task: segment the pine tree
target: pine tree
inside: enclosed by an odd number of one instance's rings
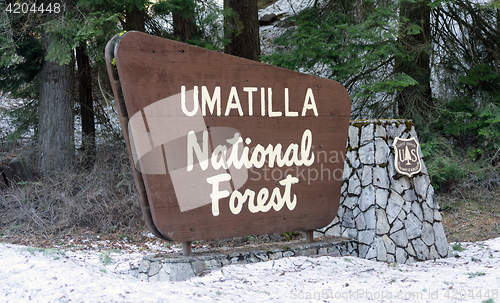
[[[37,138],[39,157],[38,169],[43,174],[49,173],[60,170],[73,170],[75,157],[74,142],[73,90],[73,80],[74,61],[64,64],[60,64],[54,60],[46,59],[42,68],[40,79],[40,91],[38,113],[39,113],[38,126],[38,138]],[[48,24],[42,25],[41,38],[45,56],[47,59],[50,50],[53,46],[52,42],[52,34],[47,31]],[[47,21],[54,22],[62,22],[54,13]],[[71,9],[70,2],[62,2],[63,7]],[[66,12],[61,12],[61,16],[64,16]],[[48,2],[43,3],[48,5]]]
[[[406,145],[405,150],[405,155],[403,161],[407,161],[407,163],[405,164],[409,165],[411,160],[411,156],[410,152],[408,148],[408,145]]]
[[[257,61],[259,60],[260,50],[260,44],[258,20],[258,11],[257,0],[224,0],[224,8],[231,8],[232,14],[225,18],[226,38],[231,41],[225,46],[225,53]]]
[[[426,118],[432,114],[433,104],[430,82],[430,74],[431,30],[430,21],[431,9],[429,0],[419,0],[417,1],[402,1],[400,7],[400,33],[398,41],[401,51],[400,55],[396,56],[395,67],[396,73],[405,74],[411,77],[416,81],[415,85],[403,87],[398,92],[396,97],[398,109],[398,116],[402,118],[414,118],[418,115]]]

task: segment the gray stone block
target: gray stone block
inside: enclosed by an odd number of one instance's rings
[[[376,204],[380,207],[384,209],[387,207],[388,199],[389,195],[389,191],[384,189],[378,188],[376,190]]]
[[[406,129],[406,125],[403,123],[399,123],[399,125],[396,125],[396,123],[392,123],[394,124],[388,125],[387,124],[386,129],[387,137],[393,140],[394,138],[399,137],[401,136]],[[391,142],[390,142],[391,144],[393,143]]]
[[[375,164],[385,164],[388,162],[388,158],[390,154],[390,150],[386,142],[382,139],[379,138],[375,139]]]
[[[183,281],[191,278],[195,276],[195,275],[190,263],[174,263],[170,264],[170,281]]]
[[[355,174],[349,179],[348,192],[350,194],[355,195],[359,195],[361,192],[361,183],[357,175]]]
[[[403,248],[397,247],[396,250],[396,262],[402,264],[406,263],[407,258],[407,254],[405,250]]]
[[[375,238],[375,231],[371,230],[365,230],[359,232],[358,241],[363,244],[369,245],[372,244]]]
[[[431,208],[435,209],[439,209],[439,205],[438,205],[432,185],[430,185],[427,190],[427,196],[425,201]]]
[[[429,259],[431,260],[435,260],[441,258],[437,252],[437,251],[434,245],[430,247],[429,255]]]
[[[360,163],[358,156],[358,152],[357,150],[355,151],[348,151],[346,154],[347,159],[349,159],[349,161],[352,167],[353,168],[357,169],[359,167]]]
[[[396,253],[396,246],[394,242],[386,235],[383,235],[381,238],[385,246],[387,253],[394,254]]]
[[[418,202],[415,202],[411,203],[411,212],[421,221],[425,220],[424,219],[424,217],[422,209],[419,203]]]
[[[347,162],[344,162],[344,167],[342,179],[344,181],[344,180],[348,180],[352,173],[352,169],[348,164]],[[345,183],[344,182],[342,187],[343,189],[341,192],[344,192],[345,188],[344,190],[344,184],[347,186],[347,183]]]
[[[378,261],[387,261],[387,252],[383,241],[380,237],[376,239],[376,242],[377,258]]]
[[[371,260],[377,258],[377,249],[375,245],[374,246],[370,246],[367,253],[365,257],[365,259]]]
[[[318,250],[313,248],[308,248],[310,249],[305,249],[299,250],[296,252],[296,256],[311,256],[316,255],[318,254]]]
[[[328,254],[328,249],[325,247],[321,247],[323,248],[319,248],[318,251],[318,255],[324,255]]]
[[[376,138],[380,137],[385,138],[387,135],[386,131],[383,125],[379,124],[376,124],[374,134]]]
[[[343,237],[344,237],[356,239],[358,236],[358,230],[354,228],[347,228],[343,231],[342,236]]]
[[[388,158],[388,163],[389,163],[387,167],[388,171],[388,174],[389,178],[393,178],[397,173],[396,169],[395,171],[394,160],[394,155],[392,152],[391,154]]]
[[[376,210],[377,218],[377,226],[376,231],[377,235],[381,235],[385,234],[389,232],[390,228],[389,224],[387,220],[387,215],[383,209],[378,209]]]
[[[359,160],[362,164],[367,165],[373,165],[374,163],[375,158],[374,151],[375,153],[374,147],[374,143],[372,142],[362,146],[359,150]]]
[[[353,218],[356,218],[361,212],[360,208],[358,207],[354,207],[353,212]]]
[[[390,238],[395,242],[397,246],[404,248],[406,248],[408,245],[408,239],[405,228],[395,232],[390,235]]]
[[[361,131],[360,144],[360,146],[362,146],[374,140],[374,124],[372,123],[369,124],[364,126]]]
[[[375,205],[375,190],[373,186],[369,185],[362,189],[362,190],[360,198],[358,202],[360,210],[364,212],[365,211],[370,207]]]
[[[271,260],[275,260],[283,257],[283,253],[281,252],[274,252],[269,254],[269,259]]]
[[[405,228],[409,239],[413,239],[419,237],[422,233],[422,221],[421,221],[412,213],[410,213],[410,214],[405,222]]]
[[[424,219],[426,222],[433,223],[434,221],[434,210],[429,207],[427,203],[422,203],[422,206]]]
[[[420,238],[417,238],[412,241],[412,244],[415,251],[418,260],[428,260],[429,258],[429,250],[427,246],[425,244]]]
[[[150,277],[158,274],[160,267],[160,262],[158,261],[154,261],[156,262],[151,262],[149,271],[149,275]]]
[[[402,209],[404,201],[400,195],[395,192],[391,192],[388,200],[388,204],[386,210],[390,225],[397,218]]]
[[[376,229],[376,216],[375,207],[371,207],[365,211],[364,214],[365,220],[367,227],[367,229],[372,229],[372,230]]]
[[[414,190],[412,189],[408,189],[410,190],[405,190],[404,195],[401,197],[405,200],[411,202],[415,202],[419,199],[418,198],[416,195]]]
[[[342,225],[347,228],[355,228],[355,224],[352,210],[348,209],[346,209],[344,214],[343,219]]]
[[[411,185],[409,180],[407,176],[404,176],[398,179],[392,179],[391,182],[391,189],[395,190],[398,194],[403,195],[405,190],[406,190],[410,189]]]
[[[434,230],[432,224],[431,224],[427,222],[423,222],[423,226],[421,238],[424,243],[429,246],[435,243]]]
[[[359,144],[359,128],[351,125],[349,128],[348,140],[351,147],[352,148],[357,148]]]
[[[392,225],[389,232],[391,234],[404,228],[404,224],[402,223],[403,221],[402,222],[399,218],[395,220]]]
[[[162,267],[161,267],[158,274],[157,280],[160,281],[170,281],[170,276],[168,272]]]
[[[213,260],[209,260],[205,261],[205,263],[208,269],[212,269],[219,268],[221,267],[221,263],[220,260],[216,259],[211,259]]]
[[[368,253],[368,251],[370,247],[369,245],[359,244],[358,247],[358,257],[363,258],[365,258],[367,253]]]
[[[150,261],[148,260],[143,259],[140,264],[138,270],[139,273],[148,273],[149,271],[150,265]]]
[[[413,178],[413,181],[415,192],[422,200],[422,201],[426,199],[427,195],[427,190],[430,184],[430,180],[428,176],[426,175],[421,175]]]
[[[403,209],[404,213],[408,215],[410,212],[410,208],[411,210],[412,203],[407,201],[404,201],[402,209]]]
[[[446,238],[442,223],[440,222],[434,222],[433,227],[435,235],[435,241],[436,249],[438,253],[441,257],[446,257],[448,253],[448,250],[449,246],[447,241]]]
[[[387,171],[388,170],[384,167],[374,167],[373,170],[373,184],[378,187],[386,189],[389,189],[390,183]]]
[[[260,261],[265,261],[269,260],[269,258],[267,254],[263,253],[257,253],[253,255],[255,255],[255,258],[256,256],[259,260]]]
[[[363,214],[358,214],[360,215],[356,216],[355,221],[356,228],[359,230],[365,230],[367,227],[365,219]]]
[[[412,243],[408,243],[408,246],[406,248],[406,252],[411,256],[416,257],[416,253],[413,247],[413,244]]]
[[[344,207],[342,200],[341,202],[337,213],[337,217],[342,221],[343,221],[344,214],[346,209],[346,207]]]
[[[202,272],[209,269],[205,261],[197,260],[192,263],[192,268],[195,275],[199,275]]]
[[[372,167],[368,166],[364,166],[362,170],[361,185],[364,186],[370,185],[372,184],[373,178]]]
[[[340,230],[340,225],[335,225],[333,226],[325,232],[325,236],[339,236],[341,235]]]
[[[341,188],[341,193],[347,193],[347,182],[343,182]]]
[[[329,255],[330,254],[336,254],[340,255],[341,254],[339,250],[335,247],[332,247],[327,249]]]
[[[435,209],[434,212],[434,220],[437,221],[441,221],[442,219],[442,217],[438,209]]]

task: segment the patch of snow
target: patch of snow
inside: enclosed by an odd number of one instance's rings
[[[332,301],[423,302],[446,302],[467,301],[480,302],[491,299],[498,299],[500,287],[500,238],[481,242],[460,244],[465,250],[459,253],[458,257],[408,264],[393,264],[371,261],[350,256],[344,257],[294,257],[252,264],[225,266],[202,277],[196,277],[180,282],[144,282],[134,277],[134,272],[145,253],[144,249],[135,251],[102,251],[90,249],[35,251],[31,248],[9,244],[0,244],[0,297],[2,302],[61,302],[74,301],[97,302],[216,302],[317,302]]]

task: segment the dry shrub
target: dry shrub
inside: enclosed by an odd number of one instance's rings
[[[84,228],[97,232],[127,232],[143,228],[142,216],[139,202],[130,168],[129,159],[125,148],[122,144],[114,145],[108,144],[98,146],[97,156],[93,168],[75,173],[59,173],[43,177],[31,182],[23,182],[2,191],[0,195],[0,229],[5,237],[26,234],[34,235],[38,234],[51,235],[61,234],[74,228],[80,229]]]

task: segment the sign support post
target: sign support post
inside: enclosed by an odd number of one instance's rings
[[[185,241],[187,242],[182,242],[183,251],[183,255],[186,256],[191,256],[192,252],[192,242],[190,241]]]

